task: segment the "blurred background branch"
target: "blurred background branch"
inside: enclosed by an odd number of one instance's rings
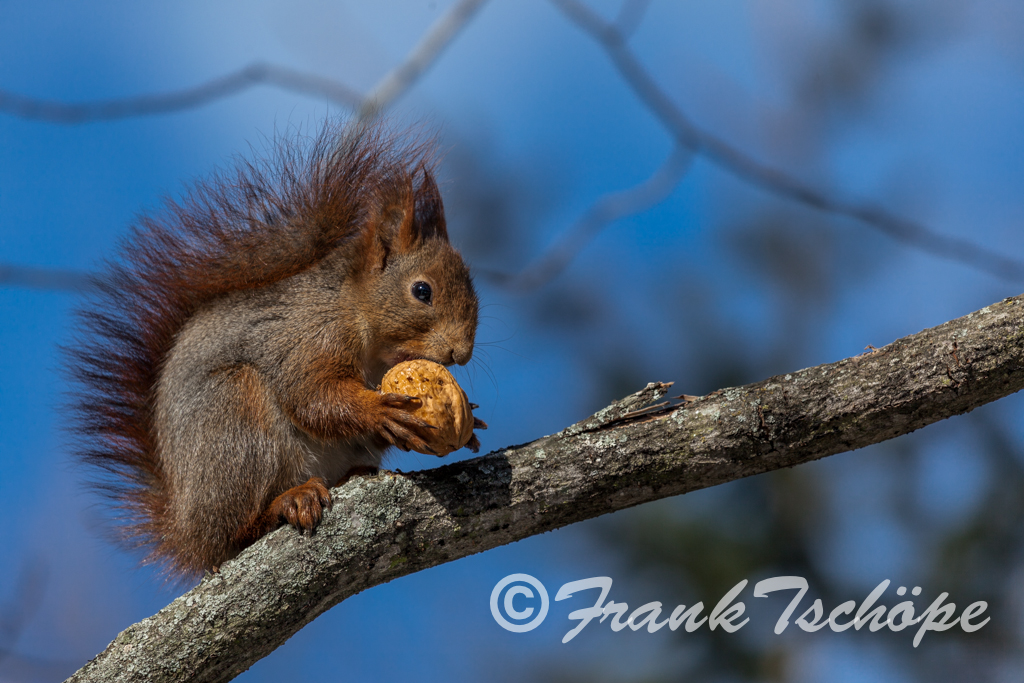
[[[257,85],[269,85],[300,94],[323,98],[357,112],[360,120],[374,119],[417,82],[486,0],[460,0],[433,25],[400,65],[388,73],[365,97],[337,80],[272,64],[256,63],[192,88],[161,94],[78,104],[71,104],[30,98],[0,89],[0,112],[22,118],[66,125],[176,112],[195,108],[233,95]],[[72,271],[0,263],[0,285],[70,291],[84,291],[94,287],[93,275]]]
[[[666,160],[643,182],[629,189],[604,195],[594,202],[579,220],[536,259],[518,272],[510,273],[484,268],[473,268],[475,272],[508,290],[524,293],[540,288],[559,275],[594,237],[609,224],[617,220],[643,211],[663,200],[674,190],[692,164],[693,154],[689,148],[677,145]]]
[[[269,85],[300,94],[323,98],[354,110],[363,104],[363,98],[358,93],[335,80],[273,64],[255,63],[191,88],[164,93],[119,99],[75,104],[29,98],[6,90],[0,90],[0,111],[13,116],[51,123],[69,125],[178,112],[196,108],[236,94],[258,85]]]
[[[0,603],[0,671],[21,670],[34,677],[41,674],[57,672],[66,670],[68,664],[55,660],[47,660],[23,657],[16,652],[16,643],[29,622],[37,612],[42,602],[48,580],[49,571],[44,561],[37,556],[24,559],[17,577],[11,586],[12,590],[4,603]],[[0,681],[4,679],[0,673]]]
[[[352,110],[358,111],[360,119],[373,118],[405,93],[427,71],[485,0],[460,0],[432,26],[400,65],[391,71],[365,97],[336,80],[274,64],[254,63],[228,74],[191,88],[166,93],[77,104],[73,104],[29,98],[6,90],[0,90],[0,111],[16,117],[66,125],[177,112],[202,106],[258,85],[268,85],[299,94],[323,98]]]
[[[485,0],[460,0],[426,32],[423,38],[413,49],[404,62],[387,74],[369,93],[358,108],[358,116],[360,120],[374,118],[388,108],[391,104],[416,83],[423,74],[437,59],[444,49],[470,20]]]
[[[914,221],[894,214],[876,205],[849,201],[810,186],[781,171],[764,164],[697,126],[658,84],[628,47],[628,38],[642,20],[650,0],[625,0],[615,22],[610,24],[578,0],[551,0],[566,16],[601,45],[635,94],[674,137],[678,146],[648,180],[633,188],[612,193],[597,200],[570,229],[522,270],[513,273],[480,267],[480,275],[514,291],[529,291],[541,287],[559,275],[597,234],[612,222],[647,209],[663,200],[683,178],[694,154],[700,154],[753,185],[781,197],[832,214],[853,219],[919,251],[968,266],[1012,282],[1024,282],[1024,260],[986,248],[966,239],[942,234]],[[68,104],[38,100],[0,90],[0,111],[19,117],[69,124],[172,112],[194,108],[263,83],[301,94],[323,97],[355,111],[360,121],[376,117],[412,87],[476,13],[485,0],[460,0],[426,32],[402,63],[390,72],[364,97],[335,80],[274,65],[254,64],[196,87],[171,93],[83,104]],[[82,289],[83,277],[75,273],[0,264],[0,284],[76,291]]]
[[[80,292],[84,292],[93,288],[95,283],[94,276],[88,273],[51,268],[29,267],[0,263],[0,286],[7,286]]]
[[[754,185],[777,195],[819,210],[853,219],[915,249],[943,259],[960,263],[1009,281],[1020,283],[1024,280],[1024,261],[980,246],[968,240],[938,233],[917,222],[895,215],[878,206],[845,201],[828,193],[805,184],[783,172],[761,163],[719,138],[699,128],[656,82],[627,45],[627,36],[617,25],[604,22],[599,15],[577,0],[550,0],[572,21],[602,45],[624,79],[650,110],[674,136],[678,144],[706,157],[710,160]],[[627,16],[638,16],[636,10]]]

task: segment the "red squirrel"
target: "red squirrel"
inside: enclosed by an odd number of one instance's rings
[[[418,399],[375,391],[387,369],[402,361],[423,358],[445,365],[466,364],[472,357],[479,305],[468,268],[448,239],[441,197],[433,175],[429,146],[403,142],[377,128],[326,125],[312,138],[277,140],[270,154],[195,184],[180,203],[168,200],[161,213],[140,218],[124,246],[123,256],[99,282],[99,301],[84,313],[84,337],[71,362],[83,389],[77,408],[80,424],[92,439],[84,458],[112,475],[100,483],[118,502],[126,537],[177,576],[189,576],[215,568],[285,521],[301,530],[314,530],[332,499],[328,489],[354,472],[377,468],[389,446],[430,452],[421,436],[432,427],[410,413]]]

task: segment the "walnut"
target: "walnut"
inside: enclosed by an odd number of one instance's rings
[[[391,368],[382,379],[380,390],[386,393],[405,394],[419,398],[423,404],[413,411],[414,415],[437,428],[422,437],[438,456],[443,456],[466,445],[473,438],[474,417],[466,394],[448,370],[443,366],[428,360],[412,360],[400,363]]]

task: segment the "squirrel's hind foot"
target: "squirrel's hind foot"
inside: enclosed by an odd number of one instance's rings
[[[294,487],[279,495],[271,504],[269,508],[269,513],[293,526],[301,532],[306,531],[312,532],[320,523],[323,509],[332,507],[333,501],[323,479],[317,477],[313,477],[303,484]]]

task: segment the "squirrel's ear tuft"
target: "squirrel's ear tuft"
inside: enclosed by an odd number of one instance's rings
[[[398,244],[400,251],[408,253],[417,248],[423,238],[419,229],[416,213],[416,194],[411,177],[402,194],[401,208],[396,207],[396,212],[400,212],[401,218],[398,230]]]
[[[432,174],[425,168],[421,168],[422,179],[418,186],[414,186],[412,176],[401,187],[376,210],[368,222],[369,228],[366,232],[366,246],[365,253],[368,267],[383,270],[391,253],[410,253],[420,248],[426,240],[438,239],[448,242],[445,218],[440,193]]]
[[[442,200],[440,192],[432,174],[429,170],[423,169],[423,181],[419,187],[416,196],[416,221],[420,228],[421,234],[425,237],[437,238],[448,242],[448,237]]]
[[[442,201],[439,190],[429,169],[421,168],[422,180],[413,192],[410,188],[405,209],[406,213],[399,232],[399,240],[400,248],[406,251],[412,250],[425,241],[431,239],[439,239],[447,242],[448,238]]]

